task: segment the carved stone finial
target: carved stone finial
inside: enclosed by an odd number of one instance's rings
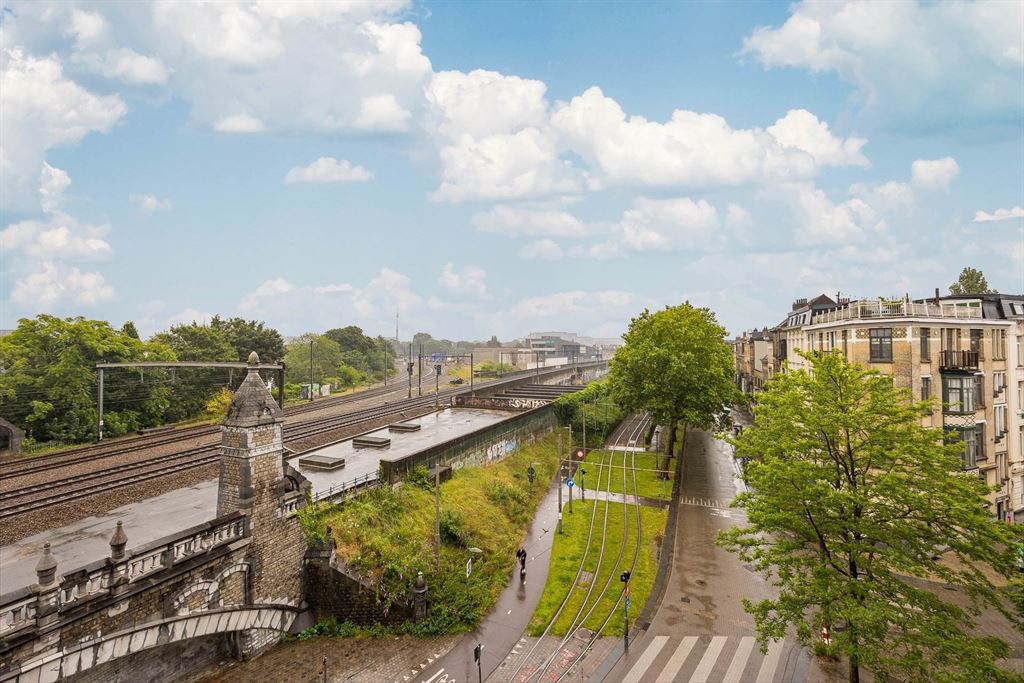
[[[40,586],[48,586],[53,583],[55,577],[57,566],[57,562],[51,551],[51,546],[48,542],[44,544],[43,554],[36,566],[37,581]]]
[[[251,367],[258,366],[260,362],[258,354],[253,350],[248,357],[247,364]]]
[[[125,548],[128,540],[123,528],[123,523],[118,521],[114,532],[109,542],[111,550],[111,559],[117,561],[123,558],[125,554]]]

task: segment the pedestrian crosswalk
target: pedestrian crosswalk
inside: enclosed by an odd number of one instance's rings
[[[680,502],[687,505],[692,505],[712,508],[729,509],[729,501],[722,501],[718,499],[701,497],[685,496],[680,498]]]
[[[633,658],[623,678],[623,683],[707,683],[711,682],[734,683],[770,683],[801,680],[798,673],[805,669],[809,655],[800,645],[784,640],[770,643],[767,653],[762,655],[753,636],[676,636],[656,635],[638,642],[638,651],[630,648]],[[786,663],[783,671],[779,668],[784,654]]]

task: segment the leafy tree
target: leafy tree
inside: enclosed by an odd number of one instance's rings
[[[41,315],[32,319],[22,319],[12,333],[0,339],[0,414],[23,428],[37,441],[55,440],[73,442],[87,441],[95,436],[96,411],[97,363],[175,359],[172,350],[158,343],[144,343],[102,321]],[[168,386],[159,381],[159,375],[143,374],[132,371],[108,371],[105,380],[105,434],[114,436],[138,427],[158,424],[170,400]]]
[[[632,320],[628,331],[623,336],[625,343],[616,353],[610,364],[611,395],[627,412],[649,410],[658,424],[671,425],[668,447],[670,454],[674,452],[675,426],[679,423],[705,428],[711,427],[728,418],[723,408],[739,399],[733,383],[734,362],[732,351],[725,341],[726,331],[717,322],[712,312],[706,308],[696,308],[687,302],[680,305],[666,308],[653,314],[646,310]]]
[[[172,393],[166,417],[171,422],[192,418],[202,414],[209,399],[229,382],[231,377],[240,382],[242,378],[242,372],[232,373],[224,369],[182,368],[166,372]],[[237,352],[225,337],[224,332],[211,326],[193,323],[174,325],[168,331],[155,334],[152,340],[171,348],[179,361],[238,361]]]
[[[951,284],[949,288],[950,294],[955,295],[980,294],[997,293],[995,289],[990,289],[986,279],[980,270],[969,267],[965,267],[961,272],[957,281]]]
[[[237,317],[223,319],[219,316],[214,316],[210,323],[210,328],[220,332],[229,345],[234,348],[235,356],[232,360],[246,361],[250,352],[256,351],[260,358],[261,362],[274,362],[283,358],[285,352],[283,338],[277,330],[266,326],[262,321],[248,320]]]
[[[305,384],[310,383],[310,341],[313,345],[312,362],[314,383],[328,383],[329,378],[338,377],[344,364],[343,354],[337,343],[324,335],[306,333],[288,344],[285,356],[286,372],[286,382]]]
[[[383,377],[384,358],[382,350],[384,346],[380,338],[374,339],[364,334],[362,329],[357,326],[349,326],[329,330],[323,335],[337,343],[342,352],[344,363],[363,374],[376,378]]]
[[[488,348],[499,348],[503,345],[494,334],[490,339],[485,345]]]
[[[121,331],[122,333],[134,339],[141,339],[137,329],[133,321],[129,320],[122,325]]]
[[[840,354],[807,354],[812,367],[775,377],[755,407],[755,422],[736,439],[736,456],[745,460],[749,491],[738,496],[734,504],[746,508],[749,525],[720,533],[718,542],[767,575],[780,590],[778,598],[743,604],[754,617],[761,642],[782,638],[791,625],[802,642],[810,643],[821,624],[831,625],[833,650],[849,658],[849,681],[858,682],[861,666],[873,671],[879,681],[893,675],[901,680],[964,681],[1004,681],[1021,679],[996,664],[1010,652],[1006,642],[974,634],[975,618],[982,606],[995,609],[1020,624],[982,569],[987,566],[1005,577],[1013,574],[1013,539],[1021,540],[1024,529],[994,521],[984,503],[985,485],[975,474],[960,471],[959,445],[945,443],[942,431],[921,426],[929,408],[927,402],[914,402],[907,390],[894,387],[891,378],[849,363]],[[941,583],[964,587],[972,605],[968,610],[943,601]],[[942,546],[959,562],[942,563],[934,557]],[[936,590],[926,590],[925,580],[937,580]]]

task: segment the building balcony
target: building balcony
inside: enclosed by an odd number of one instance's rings
[[[940,318],[960,320],[974,320],[982,318],[982,311],[980,307],[941,303],[878,300],[858,300],[836,309],[816,313],[811,321],[811,325],[846,321],[913,317],[914,318]]]
[[[938,358],[940,370],[974,370],[978,368],[979,364],[979,353],[976,351],[966,351],[944,350],[939,352]]]

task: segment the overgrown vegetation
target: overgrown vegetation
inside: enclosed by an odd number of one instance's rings
[[[437,572],[434,555],[434,487],[425,468],[417,468],[403,486],[393,490],[386,488],[372,490],[331,509],[324,508],[308,513],[303,525],[309,537],[325,534],[330,526],[340,558],[374,584],[382,603],[408,598],[418,571],[427,576],[429,609],[425,622],[388,628],[388,632],[406,632],[425,635],[471,630],[490,609],[515,567],[515,550],[547,487],[529,485],[526,472],[531,465],[536,469],[538,482],[548,481],[554,476],[557,458],[557,437],[553,434],[492,465],[458,469],[450,480],[441,485],[441,572]],[[466,577],[464,568],[471,557],[473,561],[471,577]],[[480,548],[481,554],[469,553],[469,547]]]
[[[574,442],[581,442],[585,418],[587,447],[600,447],[626,415],[617,402],[611,397],[609,381],[593,381],[581,391],[560,397],[554,401],[554,409],[560,425],[571,425]]]

